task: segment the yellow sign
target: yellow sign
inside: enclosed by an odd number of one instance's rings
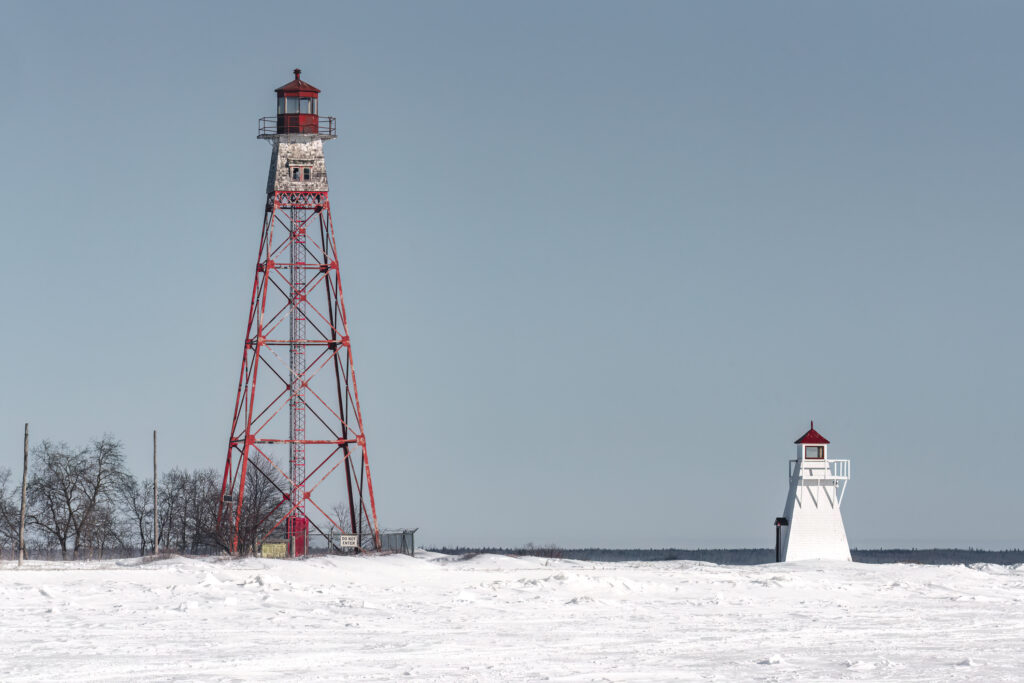
[[[283,542],[272,542],[270,543],[263,543],[261,547],[261,556],[264,558],[280,559],[287,558],[287,543]]]

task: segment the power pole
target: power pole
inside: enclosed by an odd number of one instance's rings
[[[27,471],[28,465],[29,424],[25,423],[24,446],[23,479],[22,487],[19,544],[18,566],[21,566],[24,558],[25,550],[25,542],[24,538],[26,514]]]
[[[154,507],[153,514],[153,535],[154,555],[158,554],[158,541],[159,537],[158,514],[158,495],[157,472],[157,431],[153,430],[153,503]]]

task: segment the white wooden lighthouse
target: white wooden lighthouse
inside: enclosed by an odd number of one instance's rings
[[[808,560],[813,559],[851,561],[851,556],[840,509],[841,502],[849,479],[850,467],[849,460],[831,460],[827,453],[829,441],[816,431],[812,420],[810,429],[794,443],[798,446],[797,459],[789,461],[790,482],[784,517],[775,520],[780,532],[779,541],[782,561]]]

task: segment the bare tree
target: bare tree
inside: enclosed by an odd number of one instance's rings
[[[350,509],[347,500],[337,503],[331,510],[335,522],[339,525],[340,529],[333,529],[333,534],[342,534],[355,533],[351,530],[356,528],[352,523]]]
[[[29,482],[30,518],[33,525],[44,536],[44,540],[55,543],[61,548],[62,556],[66,560],[70,544],[73,555],[76,559],[86,543],[100,543],[102,548],[116,536],[115,524],[116,516],[107,509],[113,507],[114,491],[126,475],[122,444],[109,436],[105,436],[83,449],[75,449],[64,443],[55,444],[44,440],[35,450],[36,465]]]
[[[190,518],[189,503],[191,498],[192,476],[190,472],[181,468],[172,468],[161,475],[160,494],[160,546],[174,549],[180,553],[186,553],[193,544],[193,529]]]
[[[204,544],[217,545],[217,510],[221,493],[222,477],[222,472],[218,472],[215,468],[203,469],[199,474],[202,505],[196,507],[203,513],[197,521],[203,535]]]
[[[216,515],[221,483],[215,470],[211,468],[190,472],[177,467],[162,474],[160,481],[159,505],[160,543],[162,547],[172,548],[181,553],[197,553],[219,544],[215,535]]]
[[[186,504],[185,513],[188,520],[191,536],[189,546],[190,552],[194,553],[198,552],[203,548],[215,544],[214,535],[216,520],[217,505],[220,493],[220,480],[214,468],[195,470],[191,474],[185,500]]]
[[[251,466],[248,471],[239,530],[239,551],[244,552],[255,552],[262,539],[271,532],[285,533],[284,522],[273,528],[290,507],[287,498],[288,486],[284,476],[274,467],[265,464],[259,467]]]
[[[183,502],[187,484],[188,472],[180,468],[175,467],[162,473],[160,477],[159,490],[159,530],[160,534],[159,545],[165,548],[172,548],[184,553],[186,531],[183,510]]]
[[[17,547],[19,531],[20,504],[15,502],[15,489],[11,481],[11,473],[9,469],[0,469],[0,550],[8,546],[13,548]]]
[[[131,549],[133,544],[133,535],[128,519],[115,507],[109,502],[105,501],[94,507],[81,531],[79,546],[75,553],[76,560],[85,557],[102,559],[107,552],[114,550],[122,552]]]
[[[74,450],[65,443],[55,443],[45,440],[34,449],[35,464],[28,482],[29,522],[41,533],[45,544],[54,543],[60,547],[63,559],[67,559],[68,545],[74,534],[73,518],[81,513],[80,481],[85,477],[86,455],[82,450]]]
[[[152,481],[147,479],[140,481],[130,474],[121,479],[116,489],[116,497],[120,508],[119,512],[125,519],[126,526],[131,526],[130,534],[138,544],[139,556],[145,555],[147,547],[151,547],[152,543]]]
[[[83,541],[87,539],[101,549],[110,541],[114,541],[119,536],[116,527],[117,518],[113,511],[115,504],[115,493],[125,477],[130,476],[126,470],[122,444],[110,435],[104,435],[101,439],[93,441],[87,453],[87,463],[86,474],[81,488],[82,502],[82,514],[73,517],[74,539],[74,552],[76,559],[83,546]]]

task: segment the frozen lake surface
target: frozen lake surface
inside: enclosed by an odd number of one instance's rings
[[[482,555],[465,559],[420,552],[417,556],[318,558],[296,561],[173,558],[157,562],[29,563],[19,571],[11,561],[0,564],[0,681],[256,680],[447,681],[901,680],[912,681],[1019,681],[1024,679],[1024,567],[881,565],[848,563],[730,566],[678,561],[605,563]]]

